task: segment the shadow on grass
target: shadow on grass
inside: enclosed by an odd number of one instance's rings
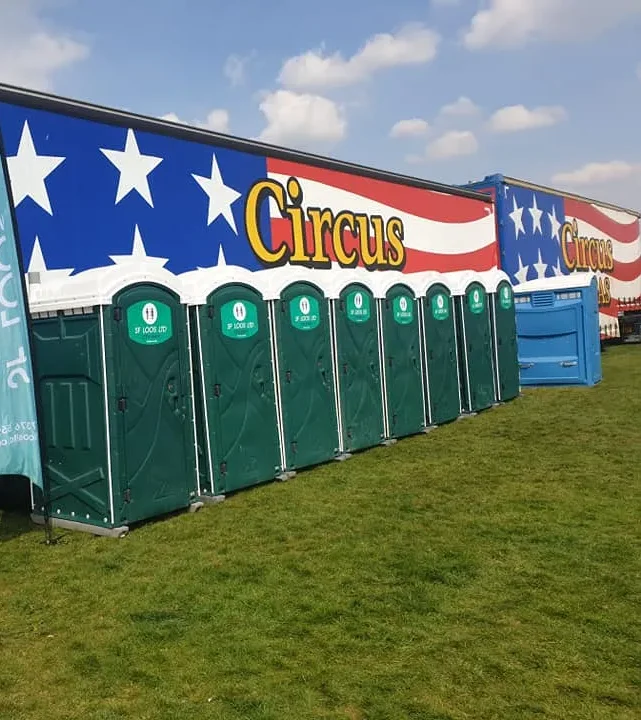
[[[6,541],[21,535],[34,531],[35,527],[30,518],[30,511],[31,503],[29,483],[28,479],[18,476],[10,476],[2,475],[0,479],[0,542]]]

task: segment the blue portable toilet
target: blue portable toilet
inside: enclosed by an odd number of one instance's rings
[[[514,290],[517,330],[517,345],[521,385],[594,385],[602,379],[598,300],[598,282],[595,273],[573,273],[568,275],[529,281],[515,286]]]

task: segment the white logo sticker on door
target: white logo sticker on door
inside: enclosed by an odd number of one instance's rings
[[[309,299],[306,297],[302,297],[299,304],[300,312],[304,315],[308,315],[310,311],[310,306]]]
[[[244,321],[246,314],[246,309],[244,303],[240,302],[236,302],[233,307],[233,314],[236,320],[240,322]]]
[[[142,313],[142,318],[145,324],[152,325],[156,323],[158,314],[155,304],[151,303],[147,303],[143,306]]]

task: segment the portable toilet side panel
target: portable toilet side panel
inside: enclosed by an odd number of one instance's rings
[[[499,283],[493,296],[492,311],[496,365],[497,389],[498,400],[503,402],[519,396],[520,388],[516,328],[516,320],[512,286],[508,281],[504,280]]]
[[[113,474],[121,494],[115,498],[116,514],[120,511],[122,521],[133,523],[189,506],[196,491],[195,483],[196,465],[186,308],[174,292],[154,284],[136,284],[122,290],[114,298],[112,307],[104,307],[111,424],[113,439]]]
[[[425,336],[425,357],[426,361],[429,405],[429,423],[437,425],[456,419],[460,415],[461,407],[455,319],[452,297],[448,288],[441,284],[434,284],[427,291],[423,305]]]
[[[384,437],[383,411],[378,334],[378,311],[376,301],[371,291],[361,284],[352,283],[342,290],[335,306],[335,323],[339,394],[342,413],[344,447],[347,452],[371,447],[380,443]]]
[[[206,465],[214,481],[213,493],[223,494],[273,479],[280,469],[280,458],[277,414],[271,352],[270,330],[266,304],[258,291],[243,284],[229,284],[215,290],[198,310],[197,325],[202,364],[199,369],[202,374],[199,393],[204,399],[203,414],[205,421]]]
[[[468,411],[474,412],[493,406],[495,399],[493,352],[488,300],[485,289],[481,283],[474,281],[468,285],[463,296],[458,298],[459,312],[458,320],[460,329],[459,347],[465,371],[462,375],[464,389],[463,396],[465,405]]]
[[[55,517],[103,527],[112,525],[111,500],[104,392],[103,354],[101,350],[100,318],[97,311],[91,308],[86,314],[67,315],[53,313],[53,317],[33,317],[32,322],[37,375],[37,386],[42,405],[42,430],[45,447],[44,469],[50,486],[51,511]]]
[[[598,322],[598,296],[597,281],[594,276],[587,286],[582,287],[578,282],[571,285],[573,278],[552,278],[540,281],[530,281],[515,288],[519,364],[521,385],[590,385],[600,380],[600,344]]]
[[[389,433],[391,437],[401,437],[421,432],[425,426],[425,419],[421,362],[419,324],[417,301],[412,290],[404,284],[397,284],[389,289],[383,302],[384,311],[382,320],[384,349],[385,377]]]
[[[276,304],[276,335],[286,463],[288,469],[300,468],[328,461],[337,455],[339,447],[337,414],[334,387],[331,333],[328,304],[323,294],[316,286],[306,282],[295,282],[285,288]]]

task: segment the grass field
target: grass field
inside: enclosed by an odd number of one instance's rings
[[[220,506],[142,526],[121,541],[57,531],[60,543],[46,548],[43,531],[14,515],[0,515],[0,715],[1,719],[261,719],[432,720],[556,718],[638,720],[641,716],[641,346],[609,349],[603,357],[605,380],[598,388],[528,390],[518,401],[433,432],[302,474],[288,483],[265,486],[237,495]]]

